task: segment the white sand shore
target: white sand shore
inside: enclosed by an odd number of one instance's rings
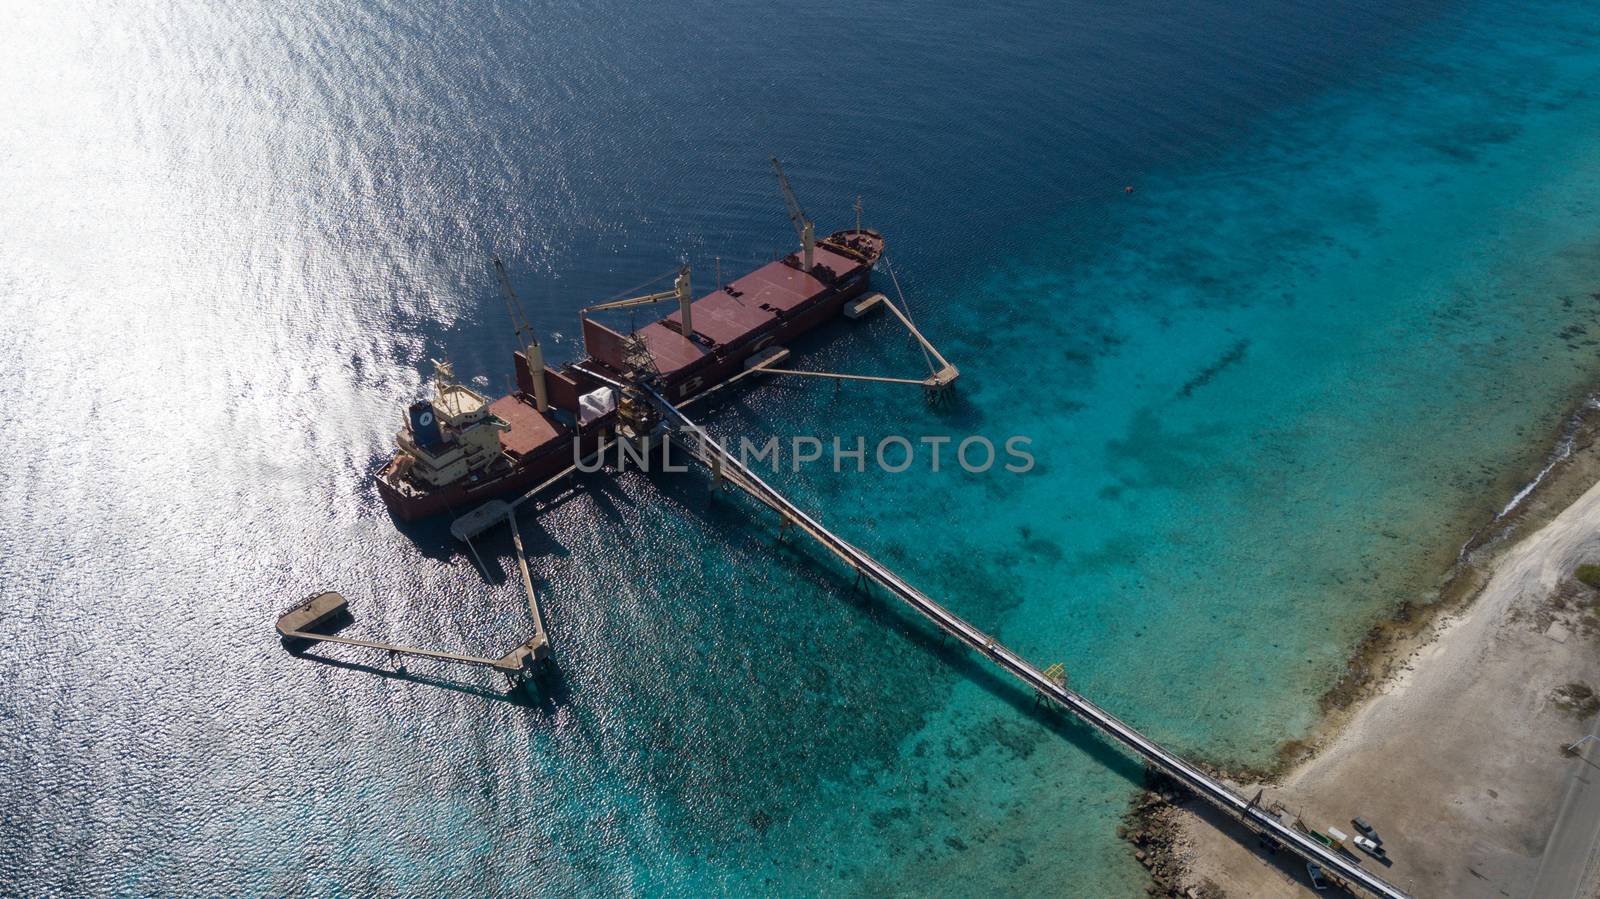
[[[1386,868],[1362,854],[1363,862],[1418,897],[1531,897],[1558,817],[1568,808],[1540,885],[1539,896],[1574,896],[1563,881],[1591,880],[1581,895],[1594,896],[1593,829],[1600,820],[1600,789],[1582,792],[1590,776],[1600,783],[1600,754],[1591,745],[1580,759],[1564,755],[1561,748],[1589,732],[1595,720],[1561,701],[1561,687],[1574,682],[1600,687],[1600,593],[1573,581],[1570,574],[1580,562],[1600,562],[1600,485],[1595,485],[1545,526],[1520,540],[1493,563],[1492,576],[1481,594],[1465,608],[1438,621],[1393,679],[1352,712],[1346,724],[1276,786],[1267,786],[1262,803],[1280,802],[1314,829],[1353,832],[1349,819],[1361,814],[1377,828],[1394,863]],[[1210,885],[1236,897],[1310,896],[1303,870],[1283,853],[1271,856],[1254,850],[1255,842],[1208,818],[1193,803],[1180,814],[1176,853],[1187,866],[1186,886]],[[1257,787],[1245,784],[1239,790],[1252,796]]]

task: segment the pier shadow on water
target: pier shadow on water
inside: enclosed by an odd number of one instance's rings
[[[766,531],[774,565],[789,565],[819,576],[815,582],[830,588],[850,615],[920,651],[936,658],[957,676],[971,682],[1010,707],[1013,712],[1065,740],[1132,786],[1142,788],[1147,780],[1144,765],[1069,712],[1044,699],[983,660],[959,640],[944,633],[896,599],[870,584],[857,585],[831,555],[826,555],[801,532],[780,540],[770,511],[732,490],[718,494],[703,476],[693,483],[683,478],[653,477],[662,499],[698,521],[715,538],[731,540],[747,539],[751,530]]]
[[[339,669],[466,694],[488,701],[503,703],[548,713],[565,704],[570,697],[570,690],[563,672],[552,657],[538,674],[518,685],[497,690],[467,681],[436,675],[416,673],[404,667],[396,669],[338,659],[311,652],[296,653],[299,658]]]
[[[1048,700],[1044,700],[982,659],[962,642],[943,633],[898,600],[869,585],[856,586],[825,559],[818,558],[809,547],[803,549],[787,541],[779,545],[795,561],[828,568],[828,577],[854,615],[870,620],[886,634],[936,658],[958,675],[1009,706],[1013,712],[1062,738],[1131,785],[1142,788],[1145,783],[1145,766],[1109,741],[1094,728]]]

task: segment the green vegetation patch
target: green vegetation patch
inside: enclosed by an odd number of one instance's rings
[[[1600,564],[1584,564],[1577,567],[1573,574],[1577,580],[1592,588],[1600,589]]]

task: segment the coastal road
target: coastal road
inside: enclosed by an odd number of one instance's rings
[[[1556,899],[1593,899],[1597,894],[1597,863],[1600,859],[1600,747],[1600,742],[1589,740],[1582,748],[1580,756],[1572,760],[1569,785],[1544,851],[1529,897]],[[1591,733],[1600,734],[1600,718]]]

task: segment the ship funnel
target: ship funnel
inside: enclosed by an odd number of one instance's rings
[[[690,282],[690,267],[686,265],[681,268],[674,282],[674,289],[679,303],[682,328],[682,334],[692,341],[694,332],[692,320],[692,296]]]

